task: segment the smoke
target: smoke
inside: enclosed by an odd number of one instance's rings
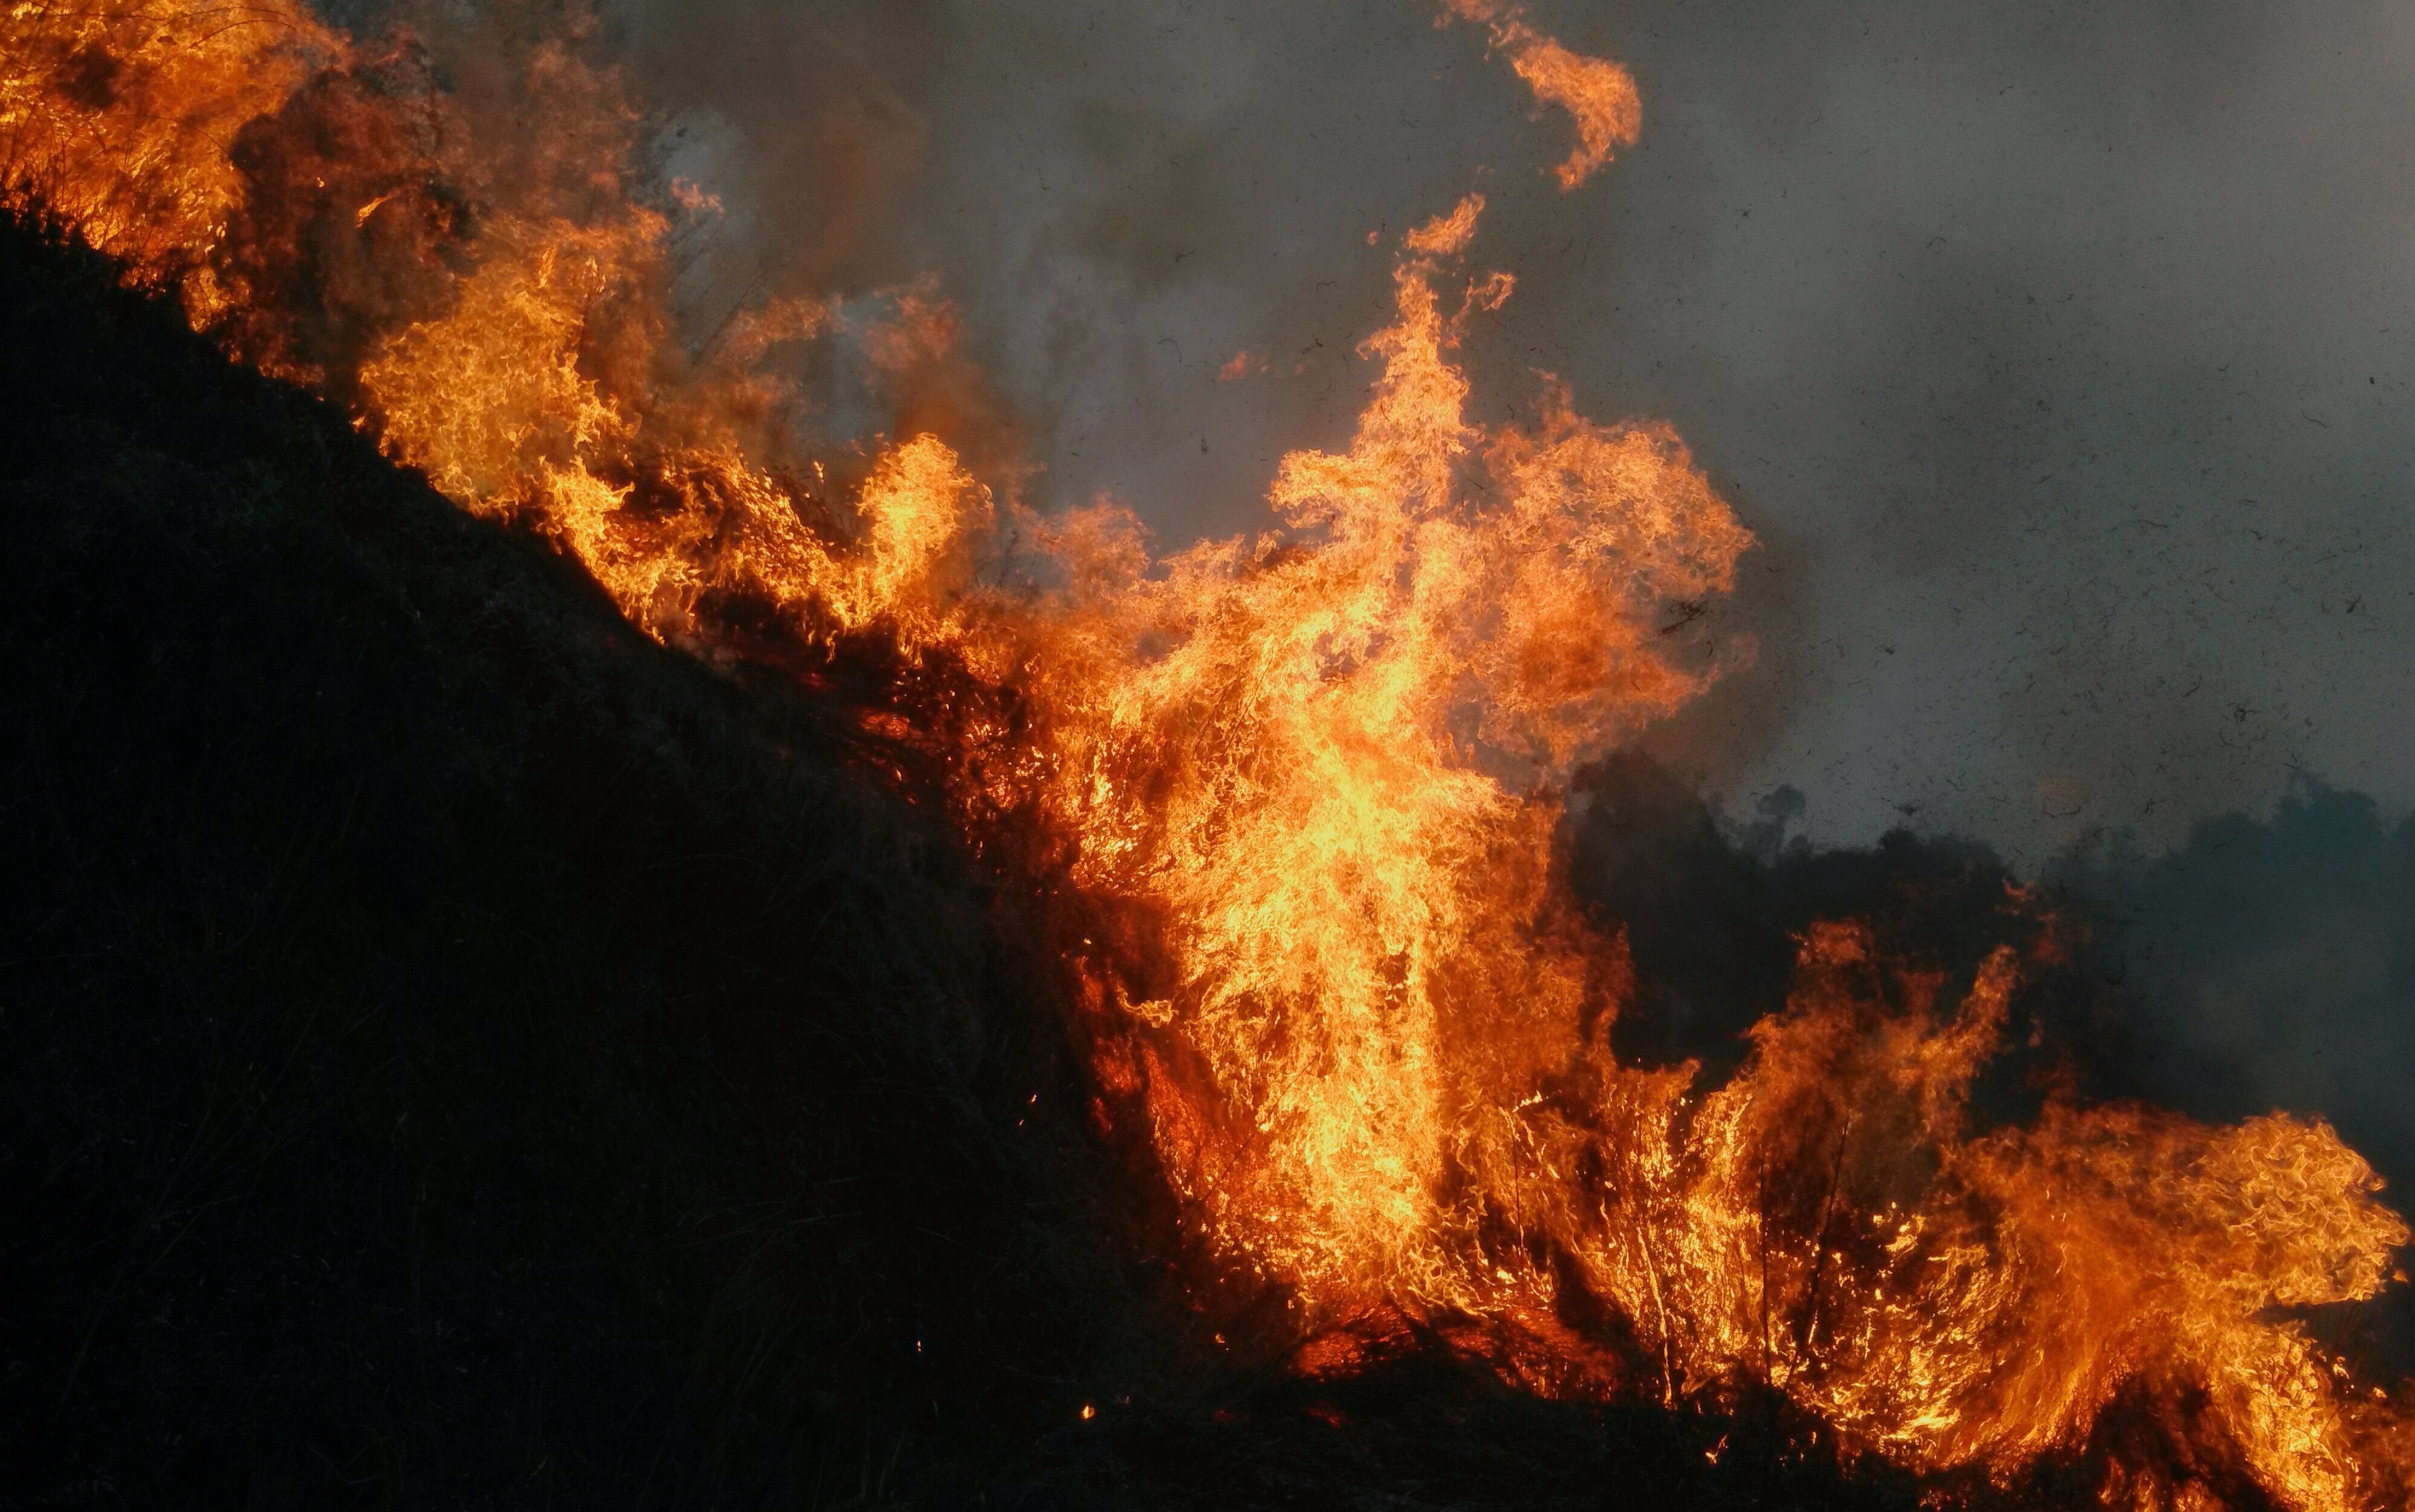
[[[2128,998],[2153,1051],[2139,1065],[2149,1096],[2204,1116],[2228,1120],[2281,1106],[2327,1114],[2403,1194],[2415,1185],[2415,1114],[2405,1094],[2415,1069],[2415,820],[2386,825],[2371,798],[2306,783],[2295,787],[2268,820],[2234,813],[2198,825],[2186,845],[2154,859],[2098,849],[2068,858],[2056,868],[2056,882],[2085,903],[2098,932],[2089,966]]]
[[[1743,802],[1785,782],[1805,791],[1812,834],[1864,844],[1891,826],[1977,834],[2031,863],[2099,833],[2177,845],[2200,818],[2271,802],[2301,767],[2404,810],[2414,607],[2407,504],[2408,197],[2396,158],[2415,64],[2415,23],[2391,6],[2052,4],[2006,8],[1880,3],[1531,5],[1538,27],[1631,67],[1643,91],[1642,142],[1573,195],[1549,177],[1572,142],[1470,29],[1418,3],[841,5],[622,0],[608,15],[690,164],[715,168],[732,207],[728,279],[869,288],[932,271],[964,310],[973,355],[1024,423],[1035,499],[1062,504],[1111,491],[1174,541],[1250,528],[1280,451],[1342,438],[1369,376],[1351,350],[1382,319],[1386,262],[1366,233],[1413,223],[1480,185],[1493,202],[1476,259],[1520,271],[1520,292],[1467,354],[1495,410],[1523,402],[1530,367],[1566,379],[1585,412],[1669,417],[1722,480],[1764,544],[1722,628],[1757,638],[1759,664],[1656,739],[1657,752]]]

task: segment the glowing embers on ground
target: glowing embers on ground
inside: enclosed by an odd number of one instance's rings
[[[2235,1491],[2312,1510],[2406,1505],[2415,1460],[2403,1410],[2344,1378],[2289,1310],[2375,1295],[2408,1232],[2329,1128],[2276,1116],[2231,1129],[2053,1099],[2028,1127],[1978,1129],[1968,1111],[2030,962],[2000,951],[1955,995],[1941,975],[1884,959],[1860,925],[1823,925],[1804,939],[1795,989],[1723,1086],[1618,1062],[1608,1031],[1632,991],[1625,948],[1575,909],[1552,860],[1558,793],[1573,765],[1679,706],[1718,672],[1659,634],[1671,609],[1727,591],[1750,537],[1665,425],[1591,423],[1551,387],[1531,428],[1473,426],[1454,346],[1513,286],[1463,267],[1483,207],[1475,196],[1403,239],[1391,322],[1364,346],[1377,375],[1349,451],[1287,456],[1272,484],[1273,529],[1152,560],[1134,519],[1104,505],[1041,518],[979,481],[937,424],[810,456],[782,423],[798,389],[759,359],[848,324],[903,414],[909,390],[963,392],[943,307],[909,291],[871,325],[827,299],[759,303],[698,343],[675,334],[679,239],[719,212],[710,192],[637,172],[638,113],[612,75],[555,42],[523,48],[512,86],[475,107],[398,46],[368,52],[289,8],[13,5],[0,89],[10,198],[49,205],[256,363],[320,385],[458,502],[550,531],[649,632],[728,657],[766,644],[886,667],[863,723],[936,771],[971,843],[1026,886],[1051,876],[1103,1114],[1155,1157],[1208,1265],[1287,1295],[1302,1369],[1339,1370],[1401,1318],[1540,1391],[1723,1402],[1765,1386],[1829,1424],[1844,1448],[2010,1482],[2042,1458],[2091,1459],[2108,1505],[2216,1506]],[[1559,181],[1571,187],[1634,136],[1639,108],[1624,69],[1563,49],[1505,3],[1448,0],[1579,132]]]

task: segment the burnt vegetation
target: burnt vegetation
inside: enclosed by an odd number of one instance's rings
[[[1921,1489],[1890,1471],[1846,1466],[1773,1400],[1724,1415],[1537,1401],[1429,1346],[1340,1383],[1300,1380],[1273,1353],[1196,1338],[1127,1195],[1123,1158],[1091,1136],[1048,965],[1030,958],[1014,900],[965,859],[933,813],[868,774],[863,739],[836,699],[769,675],[710,669],[630,630],[599,590],[540,541],[467,516],[377,454],[328,404],[237,368],[93,255],[16,224],[0,228],[0,488],[9,550],[0,557],[0,819],[12,883],[0,912],[0,1449],[14,1468],[0,1503],[36,1506],[1915,1506]],[[1645,996],[1618,1031],[1627,1054],[1733,1069],[1739,1030],[1784,996],[1793,935],[1818,917],[1866,912],[1897,949],[1966,968],[2011,929],[2002,866],[1981,849],[1911,841],[1824,857],[1784,842],[1783,813],[1739,836],[1666,773],[1632,758],[1597,768],[1568,839],[1576,887],[1631,937]],[[2001,1089],[2008,1107],[2060,1074],[2121,1093],[2159,1062],[2111,1009],[2126,936],[2092,934],[2027,1006],[2057,1037]],[[2185,876],[2105,861],[2071,874],[2073,896],[2185,898]],[[2086,1495],[2049,1466],[2021,1505]],[[2382,876],[2410,850],[2405,830],[2378,840]]]

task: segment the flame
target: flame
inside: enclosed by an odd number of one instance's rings
[[[1106,510],[1079,514],[1048,538],[1076,584],[1015,626],[1037,706],[1045,711],[1043,811],[1078,840],[1077,880],[1166,920],[1167,993],[1136,1011],[1161,1153],[1216,1234],[1329,1314],[1403,1289],[1440,1299],[1473,1299],[1449,1250],[1459,1236],[1440,1194],[1455,1137],[1450,1113],[1503,1095],[1516,1069],[1500,1059],[1579,1008],[1584,964],[1568,950],[1537,949],[1531,929],[1548,896],[1549,804],[1519,794],[1502,773],[1549,785],[1581,753],[1678,705],[1702,680],[1669,664],[1648,626],[1660,603],[1725,588],[1748,538],[1664,427],[1598,427],[1552,403],[1537,433],[1481,431],[1462,417],[1467,384],[1445,355],[1469,314],[1506,294],[1506,282],[1477,280],[1448,311],[1434,286],[1472,233],[1482,201],[1410,233],[1396,280],[1398,322],[1366,344],[1384,370],[1347,455],[1292,454],[1270,495],[1287,531],[1193,547],[1151,569],[1132,521]],[[1459,473],[1469,465],[1491,476],[1498,503],[1476,509]]]
[[[344,42],[293,0],[83,6],[15,1],[0,21],[0,183],[13,203],[38,202],[148,284],[179,286],[196,323],[206,323],[224,308],[224,300],[198,262],[218,242],[244,198],[244,177],[226,148],[244,125],[278,111],[312,74],[344,58]]]
[[[1575,52],[1526,22],[1521,7],[1497,0],[1443,0],[1446,21],[1454,18],[1487,26],[1492,46],[1504,53],[1540,104],[1555,105],[1568,112],[1576,127],[1579,142],[1569,157],[1551,171],[1564,191],[1573,189],[1612,158],[1616,149],[1633,145],[1641,130],[1641,96],[1628,71],[1612,60]]]
[[[2347,1375],[2293,1312],[2378,1295],[2409,1232],[2328,1125],[2274,1115],[2222,1130],[2144,1108],[2050,1100],[2028,1127],[1983,1128],[1972,1097],[2054,931],[1979,962],[1966,982],[1885,956],[1863,924],[1823,923],[1802,939],[1794,987],[1725,1085],[1619,1062],[1608,1031],[1634,990],[1627,950],[1569,901],[1552,837],[1574,766],[1681,706],[1749,648],[1704,660],[1661,632],[1730,589],[1751,537],[1666,425],[1594,423],[1546,376],[1529,426],[1473,423],[1458,343],[1515,292],[1510,276],[1469,269],[1485,202],[1476,195],[1401,239],[1390,322],[1361,347],[1375,377],[1348,450],[1283,457],[1266,531],[1153,557],[1137,519],[1111,502],[1040,516],[952,446],[982,424],[950,307],[926,284],[873,302],[758,301],[699,341],[677,334],[675,239],[720,209],[702,185],[646,183],[623,84],[562,44],[518,57],[526,115],[499,127],[433,86],[408,44],[370,53],[284,4],[52,4],[7,10],[0,109],[9,202],[59,216],[247,357],[348,402],[388,453],[467,507],[549,531],[648,632],[718,657],[758,657],[816,678],[853,657],[878,668],[861,727],[928,763],[974,846],[1052,898],[1104,1126],[1154,1156],[1209,1284],[1242,1277],[1286,1298],[1296,1370],[1329,1375],[1419,1338],[1442,1340],[1538,1392],[1727,1405],[1770,1390],[1827,1425],[1838,1450],[2013,1487],[2042,1463],[2089,1465],[2108,1507],[2378,1509],[2415,1495],[2415,1450],[2403,1407]],[[1640,106],[1623,68],[1568,52],[1498,0],[1448,0],[1579,132],[1556,177],[1571,188],[1635,137]],[[860,449],[809,453],[785,420],[806,397],[766,356],[837,332],[860,346],[898,423]]]

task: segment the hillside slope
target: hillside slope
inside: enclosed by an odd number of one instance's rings
[[[0,233],[0,846],[14,873],[0,901],[0,1430],[4,1505],[1279,1507],[1912,1506],[1916,1488],[1799,1451],[1777,1402],[1724,1418],[1534,1399],[1433,1351],[1343,1382],[1304,1382],[1269,1356],[1210,1366],[1165,1341],[1179,1284],[1129,1224],[1130,1182],[1087,1135],[1042,964],[933,817],[862,773],[836,698],[714,671],[633,633],[591,583],[541,543],[461,515],[314,399],[236,368],[94,257],[4,225]]]
[[[1052,1108],[1054,1052],[976,888],[922,818],[848,772],[842,742],[802,704],[746,694],[629,631],[592,587],[535,543],[470,519],[382,460],[331,411],[223,363],[164,307],[118,292],[98,262],[10,228],[0,249],[0,847],[13,874],[0,919],[0,1431],[30,1505],[319,1505],[332,1491],[409,1505],[491,1499],[694,1505],[905,1494],[982,1478],[986,1456],[1066,1415],[1116,1283],[1075,1221],[1087,1156]]]

